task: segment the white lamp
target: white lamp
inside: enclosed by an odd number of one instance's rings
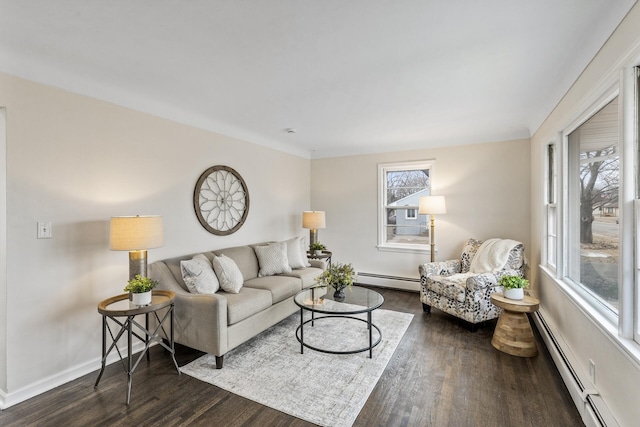
[[[431,262],[435,262],[435,223],[434,219],[436,214],[446,214],[446,205],[444,196],[427,196],[425,197],[420,197],[419,204],[419,214],[425,214],[430,215],[430,235],[431,257]]]
[[[133,279],[138,274],[147,278],[147,249],[157,248],[163,246],[163,229],[161,216],[124,216],[122,217],[112,217],[110,225],[110,249],[120,251],[129,251],[129,279]]]
[[[326,228],[325,211],[304,211],[302,218],[302,227],[310,230],[310,246],[317,242],[317,230],[322,228]]]

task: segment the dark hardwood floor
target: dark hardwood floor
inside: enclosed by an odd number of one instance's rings
[[[582,426],[581,419],[544,345],[536,333],[540,354],[534,358],[518,358],[497,351],[489,344],[496,321],[488,323],[472,334],[454,318],[435,309],[429,314],[423,313],[418,294],[393,290],[379,289],[386,300],[382,308],[413,313],[415,317],[383,374],[356,421],[355,426]],[[312,424],[261,405],[185,375],[178,376],[169,356],[158,345],[152,349],[151,363],[141,362],[134,375],[131,405],[125,406],[126,376],[119,362],[108,366],[97,391],[93,388],[97,371],[41,395],[0,412],[0,426],[223,426],[308,426]],[[177,345],[177,360],[180,367],[203,354],[197,351]]]

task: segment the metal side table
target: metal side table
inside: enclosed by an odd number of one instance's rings
[[[145,306],[137,306],[129,301],[129,294],[122,294],[105,300],[98,304],[98,311],[102,316],[102,366],[94,387],[97,388],[106,366],[106,360],[111,351],[115,348],[119,356],[124,369],[128,376],[128,382],[126,404],[130,403],[132,380],[133,373],[145,354],[150,361],[149,349],[151,344],[156,342],[170,352],[173,362],[180,376],[180,372],[175,357],[173,329],[174,319],[174,303],[175,295],[172,291],[154,290],[152,294],[152,303]],[[134,363],[132,355],[133,341],[134,336],[145,344],[144,350],[140,353]],[[126,333],[127,337],[127,362],[126,366],[117,341]],[[152,332],[149,328],[150,314],[156,317],[157,325]],[[145,325],[143,326],[134,318],[139,315],[145,315]],[[120,327],[119,331],[114,336],[114,331],[109,323],[108,319]],[[111,344],[107,349],[107,331],[111,339]],[[165,323],[169,319],[169,335],[165,329]],[[163,341],[163,337],[169,337],[169,346]],[[161,318],[161,310],[167,308]],[[160,335],[161,330],[164,336]]]

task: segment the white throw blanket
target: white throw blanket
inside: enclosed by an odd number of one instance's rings
[[[470,272],[475,273],[482,273],[489,272],[501,269],[507,263],[510,251],[521,242],[509,239],[489,239],[480,246],[471,262],[470,268]]]

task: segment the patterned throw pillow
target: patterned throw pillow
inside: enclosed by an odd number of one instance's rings
[[[220,286],[225,292],[234,293],[239,293],[244,281],[242,273],[236,264],[232,259],[222,254],[219,256],[215,256],[212,262],[214,270],[220,282]]]
[[[218,279],[209,260],[202,254],[198,254],[190,260],[184,260],[180,262],[180,266],[183,279],[188,289],[192,293],[209,294],[217,292],[220,286]]]
[[[482,245],[483,241],[475,239],[469,239],[465,244],[462,251],[461,258],[461,273],[465,273],[469,272],[472,260],[480,246]]]
[[[296,237],[286,241],[287,249],[287,257],[289,265],[292,269],[298,269],[308,267],[309,265],[307,258],[305,249],[306,245],[303,237]]]
[[[257,256],[260,269],[258,275],[260,277],[269,276],[284,273],[290,273],[292,270],[289,264],[287,253],[287,242],[279,242],[277,243],[272,243],[267,245],[254,247]]]

